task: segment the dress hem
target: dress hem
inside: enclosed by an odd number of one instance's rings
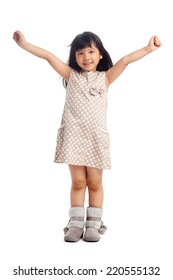
[[[56,160],[54,160],[54,163],[65,164],[78,166],[82,166],[94,168],[101,169],[109,170],[112,168],[110,167],[100,167],[92,165],[84,164],[80,163],[76,164],[78,163],[66,162],[63,161],[63,162]]]

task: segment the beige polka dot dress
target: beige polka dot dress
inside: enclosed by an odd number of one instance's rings
[[[98,72],[86,71],[78,72],[72,69],[67,87],[65,104],[60,129],[59,127],[57,138],[57,143],[54,162],[93,167],[103,169],[111,169],[111,164],[109,148],[110,144],[109,135],[106,125],[107,101],[107,89],[105,83],[105,72]]]

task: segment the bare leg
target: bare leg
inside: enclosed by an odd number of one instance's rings
[[[84,236],[84,240],[88,242],[96,242],[100,240],[100,236],[101,232],[103,234],[106,229],[106,228],[103,224],[102,219],[101,221],[103,211],[102,207],[103,203],[103,194],[102,177],[102,173],[103,173],[102,169],[87,167],[87,183],[89,194],[89,207],[87,207],[87,215],[86,222],[85,224],[86,228]]]
[[[71,207],[80,206],[84,206],[85,197],[86,185],[86,168],[85,166],[81,166],[69,165],[69,167],[71,175],[72,182],[71,191],[71,198],[70,196],[71,203]]]
[[[103,170],[101,169],[96,168],[86,167],[87,177],[87,183],[89,194],[89,206],[91,207],[95,207],[102,208],[103,202],[103,191],[102,180],[102,176]]]

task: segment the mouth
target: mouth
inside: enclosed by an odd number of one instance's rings
[[[84,62],[83,64],[84,66],[88,66],[92,64],[92,62]]]

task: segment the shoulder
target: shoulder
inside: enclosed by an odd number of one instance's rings
[[[68,80],[67,79],[67,84],[76,84],[80,83],[83,77],[82,73],[77,71],[77,70],[71,68],[71,69]]]
[[[107,89],[109,85],[108,83],[107,76],[107,72],[105,71],[102,71],[98,72],[98,79],[104,83],[106,87]]]
[[[99,72],[98,72],[100,77],[106,78],[104,77],[106,77],[106,71],[101,71]]]
[[[96,71],[96,73],[97,77],[101,79],[105,79],[106,75],[106,72],[104,71]]]
[[[68,74],[68,79],[66,79],[67,83],[76,76],[77,76],[77,74],[78,72],[72,68],[70,68],[69,75]]]
[[[71,69],[69,77],[69,80],[72,79],[80,78],[82,75],[82,73],[77,71],[78,70],[72,69]]]

